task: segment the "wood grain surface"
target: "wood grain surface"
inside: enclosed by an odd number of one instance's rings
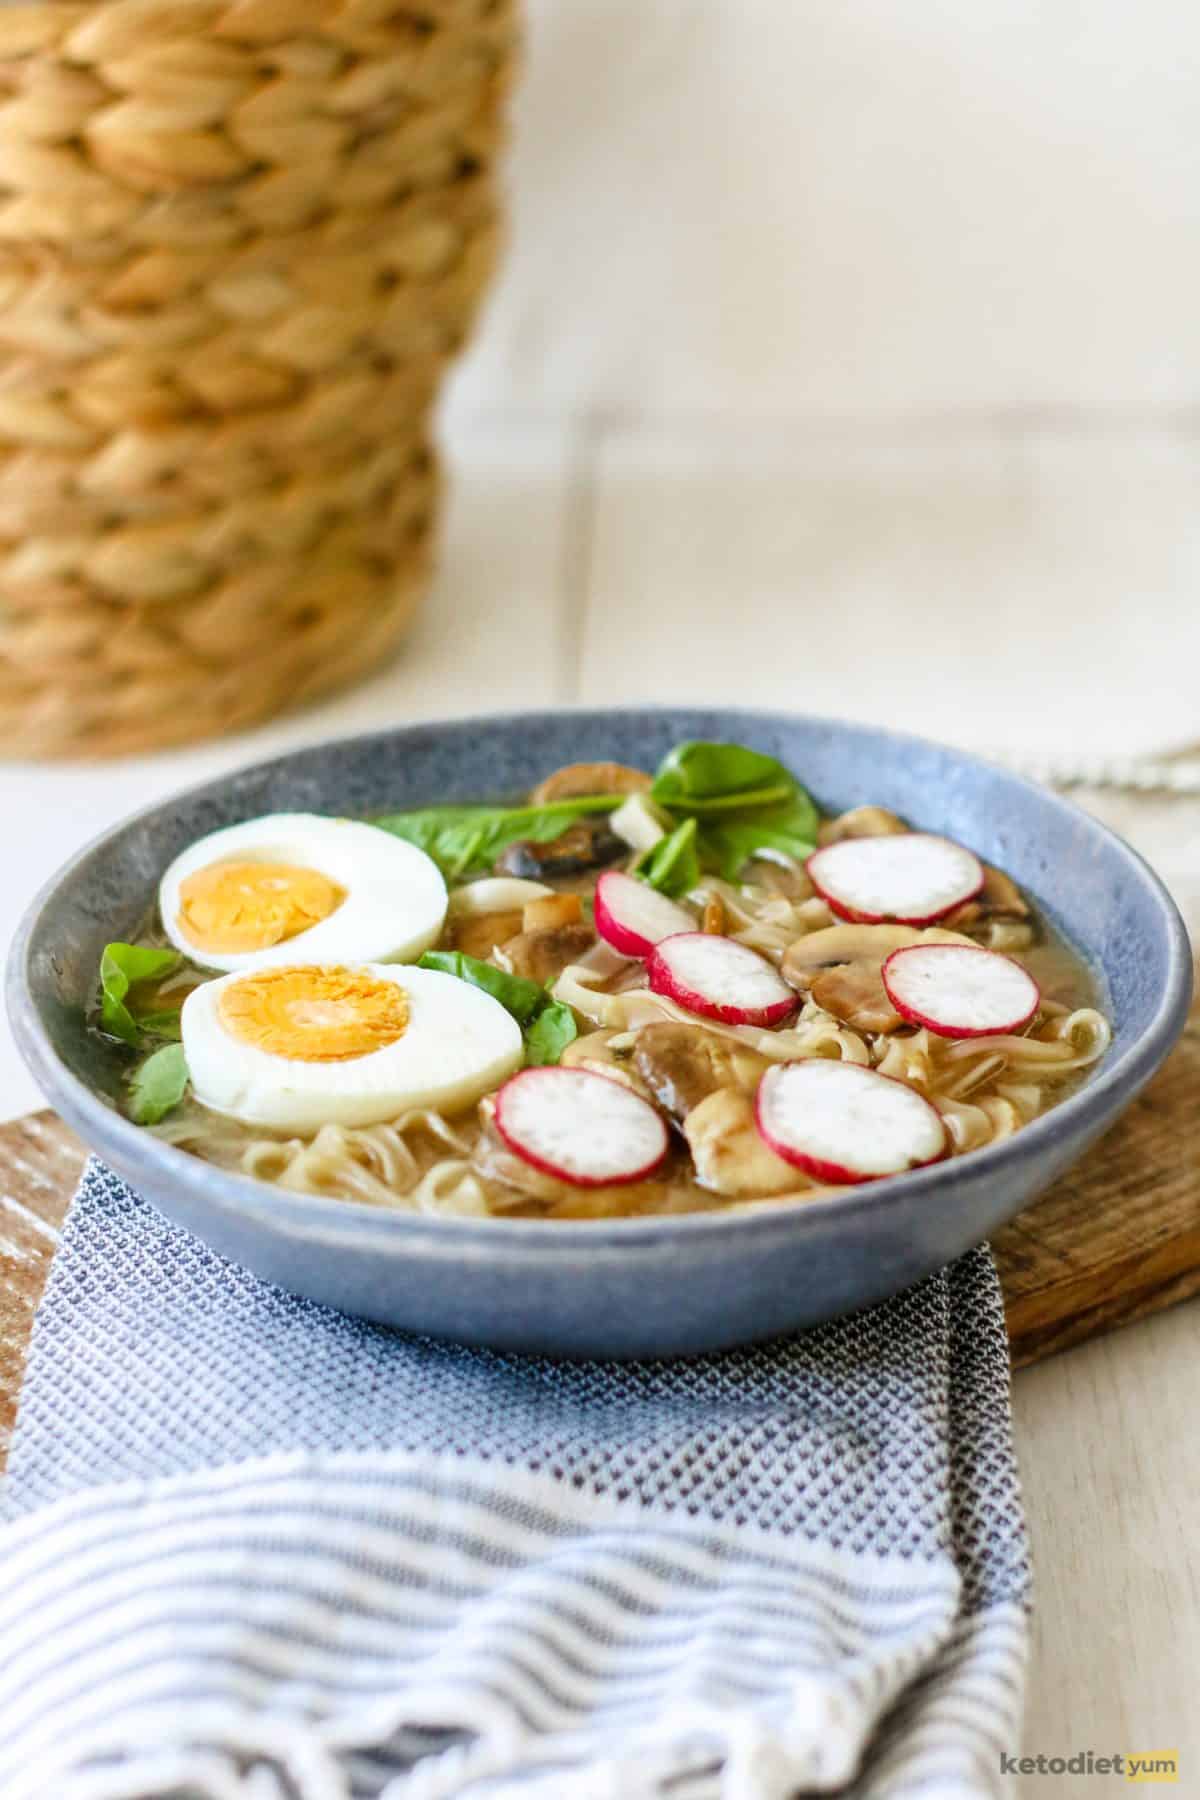
[[[48,1272],[63,1220],[86,1155],[81,1142],[55,1114],[46,1110],[0,1126],[0,1468],[7,1458],[27,1344],[35,1312]]]
[[[1195,1103],[1200,1087],[1200,1004],[1196,1006],[1182,1041],[1157,1077],[1083,1162],[992,1241],[1003,1285],[1014,1364],[1021,1366],[1151,1314],[1200,1291],[1200,1120]],[[85,1155],[82,1144],[55,1114],[46,1110],[0,1126],[0,1467],[11,1439],[26,1344],[61,1226]]]
[[[1085,1159],[992,1239],[1004,1294],[1014,1364],[1019,1367],[1162,1309],[1200,1290],[1200,1003],[1196,1001],[1182,1039],[1158,1075]]]

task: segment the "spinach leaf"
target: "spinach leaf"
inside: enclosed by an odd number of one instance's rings
[[[676,746],[661,763],[651,791],[654,798],[675,811],[698,820],[697,848],[701,865],[733,881],[751,856],[772,851],[800,861],[815,848],[818,813],[809,795],[780,761],[741,745],[692,741]]]
[[[156,1124],[181,1101],[190,1076],[181,1044],[168,1044],[153,1053],[137,1068],[130,1085],[129,1113],[133,1121],[140,1125]]]
[[[427,952],[420,957],[418,966],[452,975],[481,989],[497,1000],[524,1027],[547,1005],[546,991],[538,982],[514,976],[488,963],[457,951],[435,951]]]
[[[685,820],[639,859],[634,872],[651,886],[669,897],[676,898],[687,893],[696,886],[700,878],[700,865],[697,849],[697,820],[693,817]]]
[[[432,857],[447,878],[458,879],[476,870],[490,870],[503,850],[517,841],[549,842],[591,813],[612,812],[627,798],[621,794],[578,797],[535,807],[445,806],[378,816],[372,822],[378,827],[408,841]]]
[[[178,1041],[181,1036],[181,1009],[174,1009],[135,1014],[135,1022],[141,1034]]]
[[[538,1065],[558,1062],[563,1049],[578,1035],[574,1015],[569,1006],[552,1000],[547,990],[535,981],[514,976],[488,963],[456,951],[430,951],[421,956],[418,966],[449,974],[478,987],[500,1002],[521,1026],[525,1040],[526,1064]]]
[[[577,1026],[572,1009],[564,1003],[550,1001],[525,1031],[525,1061],[528,1066],[537,1066],[557,1063],[566,1047],[577,1037]]]
[[[131,988],[143,982],[154,980],[171,972],[181,964],[182,958],[177,951],[151,949],[119,942],[107,944],[102,954],[100,968],[101,994],[101,1021],[104,1029],[132,1046],[138,1045],[143,1030],[163,1035],[178,1035],[177,1011],[158,1011],[138,1017],[126,1003]]]
[[[788,802],[799,787],[791,773],[776,759],[744,746],[693,740],[676,745],[660,764],[650,791],[652,798],[677,813],[706,814]]]
[[[808,794],[798,788],[793,802],[775,807],[749,810],[744,815],[704,821],[700,830],[700,856],[704,865],[731,881],[736,880],[746,862],[756,855],[772,851],[802,862],[816,847],[817,812]]]

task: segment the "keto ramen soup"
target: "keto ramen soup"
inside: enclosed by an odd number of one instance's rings
[[[681,743],[653,773],[610,761],[558,768],[515,805],[438,806],[361,821],[285,813],[246,821],[194,842],[162,873],[155,914],[135,943],[110,943],[102,958],[94,1028],[124,1046],[128,1115],[161,1137],[216,1164],[294,1191],[423,1213],[577,1219],[789,1204],[976,1150],[1013,1133],[1064,1097],[1106,1052],[1111,1034],[1086,970],[1001,869],[869,802],[825,819],[791,770],[744,745]]]

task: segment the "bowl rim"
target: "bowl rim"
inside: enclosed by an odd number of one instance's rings
[[[1171,895],[1145,859],[1109,827],[1063,796],[993,759],[889,727],[807,713],[679,702],[672,705],[517,709],[416,721],[301,745],[199,781],[138,808],[85,843],[44,883],[26,908],[12,942],[6,969],[7,1009],[18,1049],[46,1098],[82,1136],[90,1152],[156,1161],[166,1182],[178,1178],[208,1206],[252,1218],[289,1235],[393,1251],[419,1247],[423,1253],[555,1251],[623,1252],[684,1238],[703,1240],[736,1230],[738,1241],[793,1233],[832,1216],[859,1216],[898,1196],[933,1203],[963,1180],[963,1158],[954,1158],[791,1205],[763,1202],[708,1212],[563,1221],[393,1212],[362,1202],[295,1193],[212,1164],[153,1137],[120,1114],[67,1067],[53,1047],[33,994],[28,972],[33,938],[58,891],[111,840],[174,805],[200,798],[236,778],[268,775],[302,756],[449,733],[547,724],[578,716],[630,724],[690,711],[744,719],[783,729],[802,724],[837,735],[885,736],[901,747],[938,753],[1022,788],[1032,803],[1082,825],[1121,857],[1142,893],[1158,907],[1166,940],[1166,974],[1153,1017],[1137,1038],[1081,1088],[1010,1137],[969,1153],[971,1175],[999,1172],[1032,1158],[1075,1125],[1083,1127],[1123,1095],[1133,1096],[1161,1064],[1184,1028],[1193,992],[1193,956],[1186,927]]]

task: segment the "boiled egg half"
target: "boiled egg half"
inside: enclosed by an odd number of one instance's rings
[[[190,992],[181,1011],[182,1042],[195,1096],[204,1105],[249,1124],[290,1131],[314,1131],[326,1123],[365,1127],[416,1107],[456,1112],[490,1091],[522,1064],[523,1044],[519,1026],[500,1003],[480,989],[442,972],[384,964],[292,964],[239,972],[207,983]]]
[[[231,971],[295,962],[407,962],[420,956],[440,936],[447,907],[446,886],[436,863],[417,847],[365,823],[302,813],[272,814],[219,830],[195,842],[172,862],[159,884],[161,924],[174,947],[206,968]]]

